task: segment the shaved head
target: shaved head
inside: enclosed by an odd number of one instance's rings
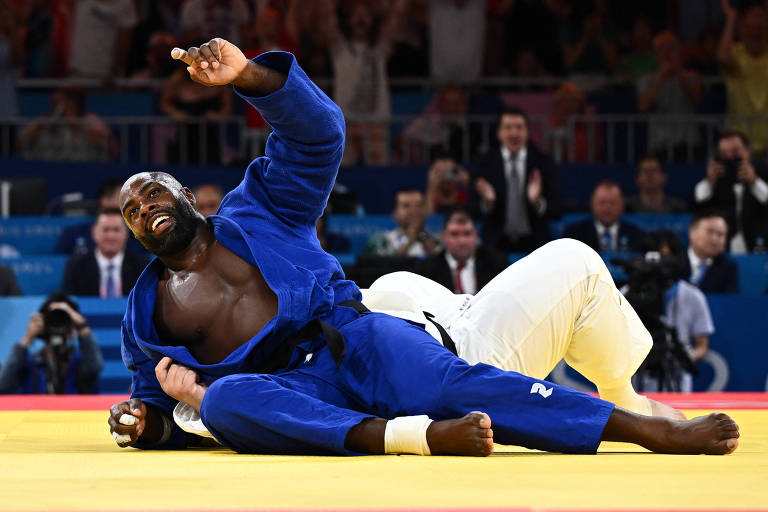
[[[123,201],[131,187],[138,182],[142,184],[149,182],[158,182],[178,197],[183,196],[183,190],[184,188],[176,178],[167,173],[159,171],[153,171],[151,172],[144,172],[135,174],[126,180],[121,189],[120,194],[120,204],[122,207]]]
[[[136,238],[151,252],[159,256],[169,256],[184,250],[191,242],[195,235],[197,221],[204,221],[204,217],[195,210],[195,198],[191,191],[182,185],[172,176],[163,172],[143,172],[132,176],[121,186],[119,202],[123,219]]]

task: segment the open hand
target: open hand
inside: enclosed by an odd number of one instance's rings
[[[248,61],[240,49],[231,43],[221,38],[215,38],[199,47],[191,47],[186,51],[179,48],[172,48],[171,57],[187,64],[187,69],[191,79],[206,86],[231,84],[237,78],[246,66]]]

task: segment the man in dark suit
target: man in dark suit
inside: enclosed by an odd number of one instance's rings
[[[745,135],[737,131],[724,131],[719,135],[717,145],[717,155],[708,162],[705,176],[694,188],[694,204],[698,211],[720,210],[731,228],[730,237],[730,253],[750,252],[768,236],[768,170],[760,163],[751,161],[749,141]]]
[[[728,238],[728,225],[723,214],[713,211],[697,213],[692,220],[689,230],[689,239],[690,243],[684,263],[686,264],[685,275],[687,280],[698,287],[703,293],[736,293],[740,291],[737,263],[725,254],[725,245]]]
[[[473,167],[471,204],[474,213],[483,220],[482,237],[485,243],[505,252],[527,252],[539,247],[551,239],[548,223],[549,219],[557,217],[561,199],[559,174],[553,160],[528,139],[528,120],[525,112],[514,107],[502,112],[497,131],[500,147],[481,157]]]
[[[479,245],[477,231],[473,220],[467,208],[457,206],[446,214],[442,236],[444,249],[438,253],[421,261],[416,267],[416,272],[437,282],[456,293],[474,294],[509,265],[505,255]]]
[[[62,288],[65,293],[80,296],[98,296],[103,298],[120,297],[128,294],[146,265],[144,256],[126,251],[128,234],[120,209],[103,209],[97,216],[92,229],[92,236],[96,246],[86,253],[72,256],[66,267]]]
[[[616,181],[607,179],[598,183],[593,191],[590,203],[592,218],[565,226],[564,237],[579,240],[588,245],[598,252],[627,251],[635,252],[640,251],[646,234],[643,230],[621,219],[624,209],[624,201],[620,186]]]

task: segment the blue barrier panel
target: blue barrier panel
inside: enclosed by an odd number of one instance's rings
[[[6,244],[12,246],[22,254],[52,254],[62,230],[68,227],[90,221],[91,217],[58,217],[36,216],[15,216],[8,218],[0,219],[0,244]]]
[[[0,263],[13,269],[22,292],[26,295],[46,295],[60,289],[68,257],[61,255],[57,256],[27,256],[19,258],[0,258]]]
[[[703,391],[720,381],[725,391],[759,391],[768,390],[768,317],[768,296],[752,297],[737,295],[708,295],[708,299],[713,316],[716,331],[709,341],[713,351],[712,358],[697,365],[701,373],[694,381],[695,390]],[[130,381],[130,374],[124,367],[120,358],[120,343],[119,320],[125,309],[125,299],[109,299],[81,298],[78,302],[89,323],[94,326],[94,333],[101,347],[105,360],[105,368],[100,379],[100,392],[121,393],[127,391]],[[38,310],[45,296],[0,298],[0,361],[4,361],[13,345],[25,332],[30,315]],[[119,325],[109,326],[103,324],[117,321]]]
[[[691,219],[691,214],[665,214],[661,215],[653,214],[626,214],[621,218],[626,221],[637,226],[647,232],[664,229],[673,231],[681,240],[685,246],[688,242],[688,229]],[[583,221],[592,215],[588,213],[572,213],[570,214],[564,214],[560,219],[556,220],[550,221],[550,229],[554,238],[562,238],[566,227],[571,223]]]
[[[768,254],[746,254],[744,255],[733,255],[731,256],[736,262],[739,268],[739,274],[740,290],[742,294],[753,295],[760,295],[766,293],[768,284]]]

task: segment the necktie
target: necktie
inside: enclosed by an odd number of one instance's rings
[[[518,161],[518,157],[513,157],[506,163],[509,167],[508,180],[505,223],[504,232],[511,240],[516,240],[525,235],[529,234],[530,230],[528,223],[526,208],[524,199],[524,195],[521,190],[521,181],[517,170]]]
[[[698,271],[695,277],[690,281],[697,286],[703,279],[707,269],[707,265],[705,261],[701,261],[697,267]]]
[[[455,274],[454,285],[455,293],[460,294],[464,293],[463,287],[461,281],[461,273],[465,266],[465,263],[458,263]]]
[[[602,236],[601,243],[601,251],[609,251],[613,250],[613,238],[609,230],[606,229]]]
[[[107,298],[116,297],[118,296],[114,277],[114,273],[115,265],[111,262],[107,267],[107,274],[105,295]]]

